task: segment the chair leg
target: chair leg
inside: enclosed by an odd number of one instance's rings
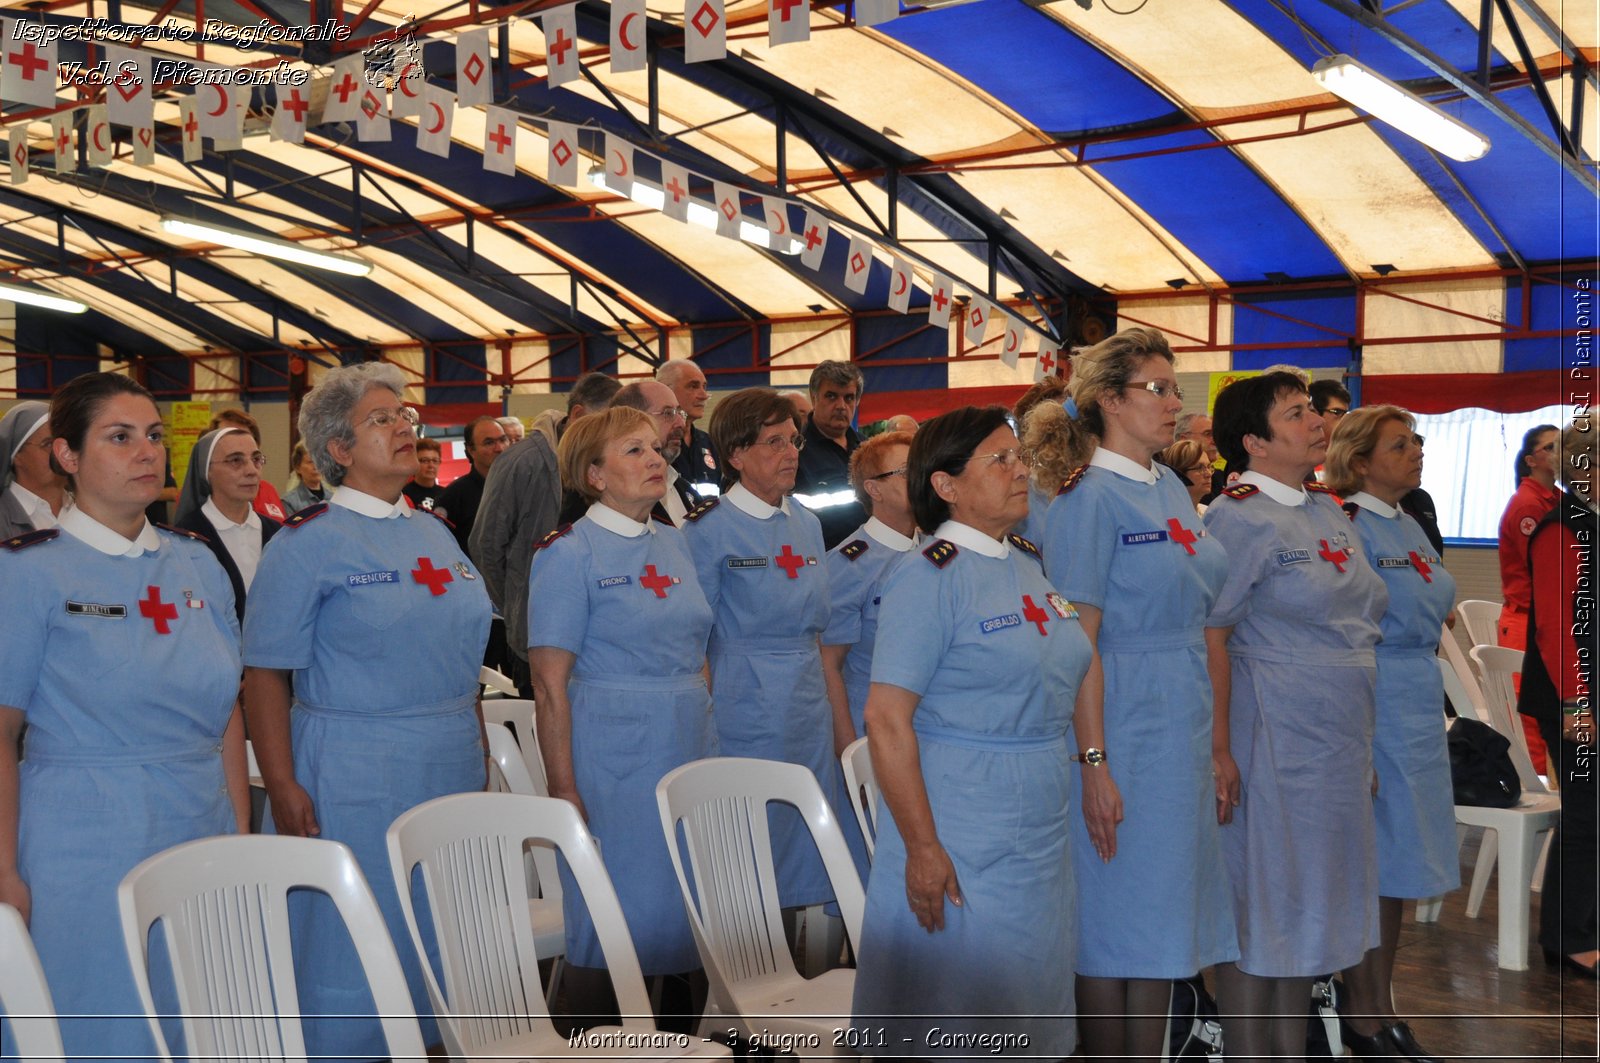
[[[564,956],[557,956],[552,961],[552,966],[545,999],[547,1009],[553,1009],[555,998],[559,990],[564,970],[565,961]]]
[[[1531,898],[1529,883],[1537,849],[1545,832],[1522,831],[1500,846],[1500,872],[1498,881],[1499,903],[1499,967],[1510,970],[1526,970],[1528,966],[1528,945]]]
[[[1438,921],[1442,905],[1442,896],[1436,896],[1417,900],[1415,912],[1415,922],[1420,923],[1434,923]]]
[[[1469,918],[1477,918],[1480,914],[1485,893],[1494,871],[1498,852],[1498,832],[1491,828],[1485,828],[1480,846],[1468,899],[1466,913]]]
[[[1554,836],[1554,830],[1546,833],[1534,868],[1531,887],[1533,893],[1541,893],[1546,866]]]

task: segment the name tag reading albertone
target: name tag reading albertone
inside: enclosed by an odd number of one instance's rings
[[[1144,532],[1130,533],[1121,535],[1121,542],[1125,545],[1136,545],[1150,543],[1164,542],[1168,540],[1170,534],[1164,530],[1153,530]]]
[[[70,601],[65,602],[65,608],[68,615],[95,617],[111,619],[125,619],[127,615],[127,606],[118,604],[101,604]]]
[[[399,582],[399,570],[384,570],[364,573],[354,574],[347,577],[347,585],[354,587],[378,584],[390,584]]]

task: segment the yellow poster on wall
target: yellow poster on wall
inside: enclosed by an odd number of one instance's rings
[[[210,402],[173,402],[171,409],[167,438],[169,458],[176,483],[181,489],[187,472],[192,451],[200,436],[204,434],[212,417]]]
[[[1218,393],[1226,386],[1236,381],[1261,375],[1259,370],[1238,370],[1237,371],[1217,372],[1210,373],[1206,406],[1206,412],[1209,416],[1214,410],[1215,403]]]

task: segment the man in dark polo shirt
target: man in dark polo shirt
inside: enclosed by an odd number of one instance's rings
[[[801,430],[806,444],[800,455],[794,498],[816,514],[822,525],[826,549],[831,549],[867,520],[867,514],[855,496],[849,480],[849,456],[862,444],[852,425],[864,385],[862,373],[852,362],[830,360],[820,363],[810,375],[809,390],[812,409]]]
[[[451,483],[436,500],[434,508],[451,522],[459,547],[470,557],[469,538],[477,516],[487,476],[494,462],[510,445],[503,428],[495,417],[485,415],[476,418],[466,426],[464,447],[471,464],[468,472]]]
[[[697,424],[703,421],[709,393],[705,374],[695,363],[687,359],[674,359],[664,363],[657,369],[656,380],[674,391],[677,406],[683,410],[687,420],[688,432],[677,458],[671,462],[684,482],[702,498],[716,497],[720,492],[721,473],[718,456],[707,432]]]

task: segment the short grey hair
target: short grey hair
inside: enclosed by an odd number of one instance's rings
[[[655,379],[659,382],[675,388],[686,367],[700,368],[690,359],[680,359],[667,360],[656,370]]]
[[[330,443],[337,441],[347,448],[354,448],[356,441],[355,427],[351,422],[351,413],[369,391],[378,387],[388,388],[398,398],[403,398],[406,382],[403,372],[394,364],[386,362],[365,362],[338,368],[328,373],[311,391],[302,403],[298,421],[299,434],[325,482],[336,487],[343,483],[347,468],[335,462],[329,451]]]
[[[860,369],[852,362],[836,360],[823,360],[813,370],[808,381],[808,391],[814,399],[823,383],[830,383],[842,387],[852,385],[856,386],[858,397],[864,390],[864,378]]]
[[[1202,412],[1182,414],[1177,420],[1175,426],[1175,439],[1181,440],[1188,435],[1196,419],[1209,416]]]
[[[579,377],[568,394],[566,407],[569,412],[576,406],[582,405],[589,414],[604,412],[622,385],[617,379],[599,371],[592,371]]]

